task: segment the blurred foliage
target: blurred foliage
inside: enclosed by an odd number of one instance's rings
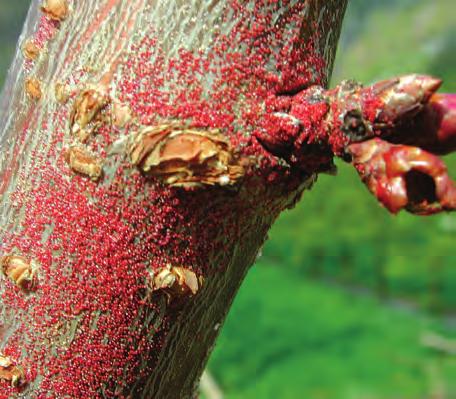
[[[10,0],[0,0],[0,82],[1,86],[3,83],[5,74],[11,62],[17,44],[17,40],[23,24],[26,13],[29,7],[30,1],[26,0],[21,0],[13,2]]]
[[[445,331],[445,326],[429,317],[404,309],[390,310],[368,295],[348,293],[337,287],[326,287],[321,284],[304,279],[295,271],[287,271],[263,261],[261,265],[250,272],[235,302],[210,362],[210,369],[229,399],[279,398],[284,399],[395,399],[454,398],[449,392],[456,392],[456,360],[431,351],[420,344],[421,334],[427,331]]]
[[[456,398],[456,359],[425,348],[420,344],[420,335],[430,330],[455,338],[456,286],[456,217],[451,215],[419,218],[404,214],[394,217],[381,208],[361,183],[353,168],[339,162],[339,174],[336,178],[323,176],[295,209],[282,215],[272,230],[262,258],[250,273],[235,302],[210,363],[210,368],[228,398],[335,399],[387,399]],[[351,0],[341,40],[333,78],[334,84],[342,79],[355,78],[366,83],[404,73],[417,72],[434,74],[445,79],[443,90],[456,92],[456,47],[454,18],[456,11],[455,0]],[[29,1],[0,0],[0,83],[11,59]],[[456,172],[456,159],[449,156],[450,169]]]

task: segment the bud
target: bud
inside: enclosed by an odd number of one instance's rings
[[[429,103],[429,106],[432,110],[435,116],[437,123],[437,128],[435,134],[439,144],[445,150],[438,152],[444,154],[445,154],[456,150],[456,94],[439,94],[439,93],[432,96]]]
[[[122,104],[117,102],[114,102],[112,108],[112,117],[114,126],[121,128],[125,127],[132,119],[132,113],[130,107],[127,105]]]
[[[395,145],[377,138],[363,142],[349,145],[348,150],[353,159],[353,163],[366,186],[390,212],[396,213],[404,208],[413,213],[425,215],[440,212],[444,210],[456,210],[456,186],[448,174],[445,164],[436,156],[416,147],[401,145]]]
[[[175,297],[191,296],[196,294],[202,285],[203,281],[203,277],[197,277],[196,273],[187,268],[169,265],[161,270],[157,273],[152,273],[151,284],[152,291],[163,291],[168,294],[170,298]]]
[[[369,94],[365,98],[373,97],[379,100],[379,113],[375,122],[386,123],[396,123],[400,120],[414,116],[420,111],[429,100],[432,95],[437,91],[441,84],[441,80],[430,76],[412,74],[379,82],[364,90]]]
[[[68,84],[58,82],[58,83],[55,84],[55,90],[54,92],[55,98],[59,103],[64,104],[67,102],[71,94],[71,90]]]

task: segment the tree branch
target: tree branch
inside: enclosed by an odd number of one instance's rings
[[[2,297],[0,391],[4,397],[38,397],[45,395],[78,398],[191,398],[238,287],[255,258],[273,221],[283,209],[290,207],[315,180],[317,170],[294,170],[266,152],[253,136],[270,113],[279,110],[290,98],[281,92],[328,81],[346,2],[294,1],[196,1],[114,0],[81,1],[48,0],[42,4],[34,0],[3,97],[1,177],[1,229],[3,281],[0,287]]]

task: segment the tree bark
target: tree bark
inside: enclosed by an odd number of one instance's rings
[[[257,129],[271,129],[267,116],[286,110],[290,96],[314,84],[327,85],[347,1],[239,1],[233,0],[157,1],[153,0],[45,1],[33,1],[2,99],[2,152],[0,166],[2,270],[0,344],[0,398],[193,398],[199,379],[237,290],[265,240],[268,229],[281,211],[293,205],[315,180],[319,167],[293,168],[269,154],[255,138]]]

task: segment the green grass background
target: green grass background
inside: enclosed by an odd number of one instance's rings
[[[272,230],[262,257],[250,272],[234,304],[209,364],[209,369],[227,399],[300,399],[456,399],[456,360],[454,356],[423,347],[421,337],[429,331],[456,340],[456,217],[451,215],[419,218],[408,215],[391,216],[377,204],[360,182],[354,169],[339,163],[339,175],[335,177],[321,176],[314,189],[305,195],[296,209],[283,214]],[[366,83],[404,73],[417,72],[435,74],[445,79],[443,90],[456,92],[456,0],[351,0],[343,31],[333,78],[334,83],[346,78],[356,78]],[[5,76],[29,1],[0,0],[0,83]],[[448,157],[447,161],[454,177],[456,169],[455,157]]]

